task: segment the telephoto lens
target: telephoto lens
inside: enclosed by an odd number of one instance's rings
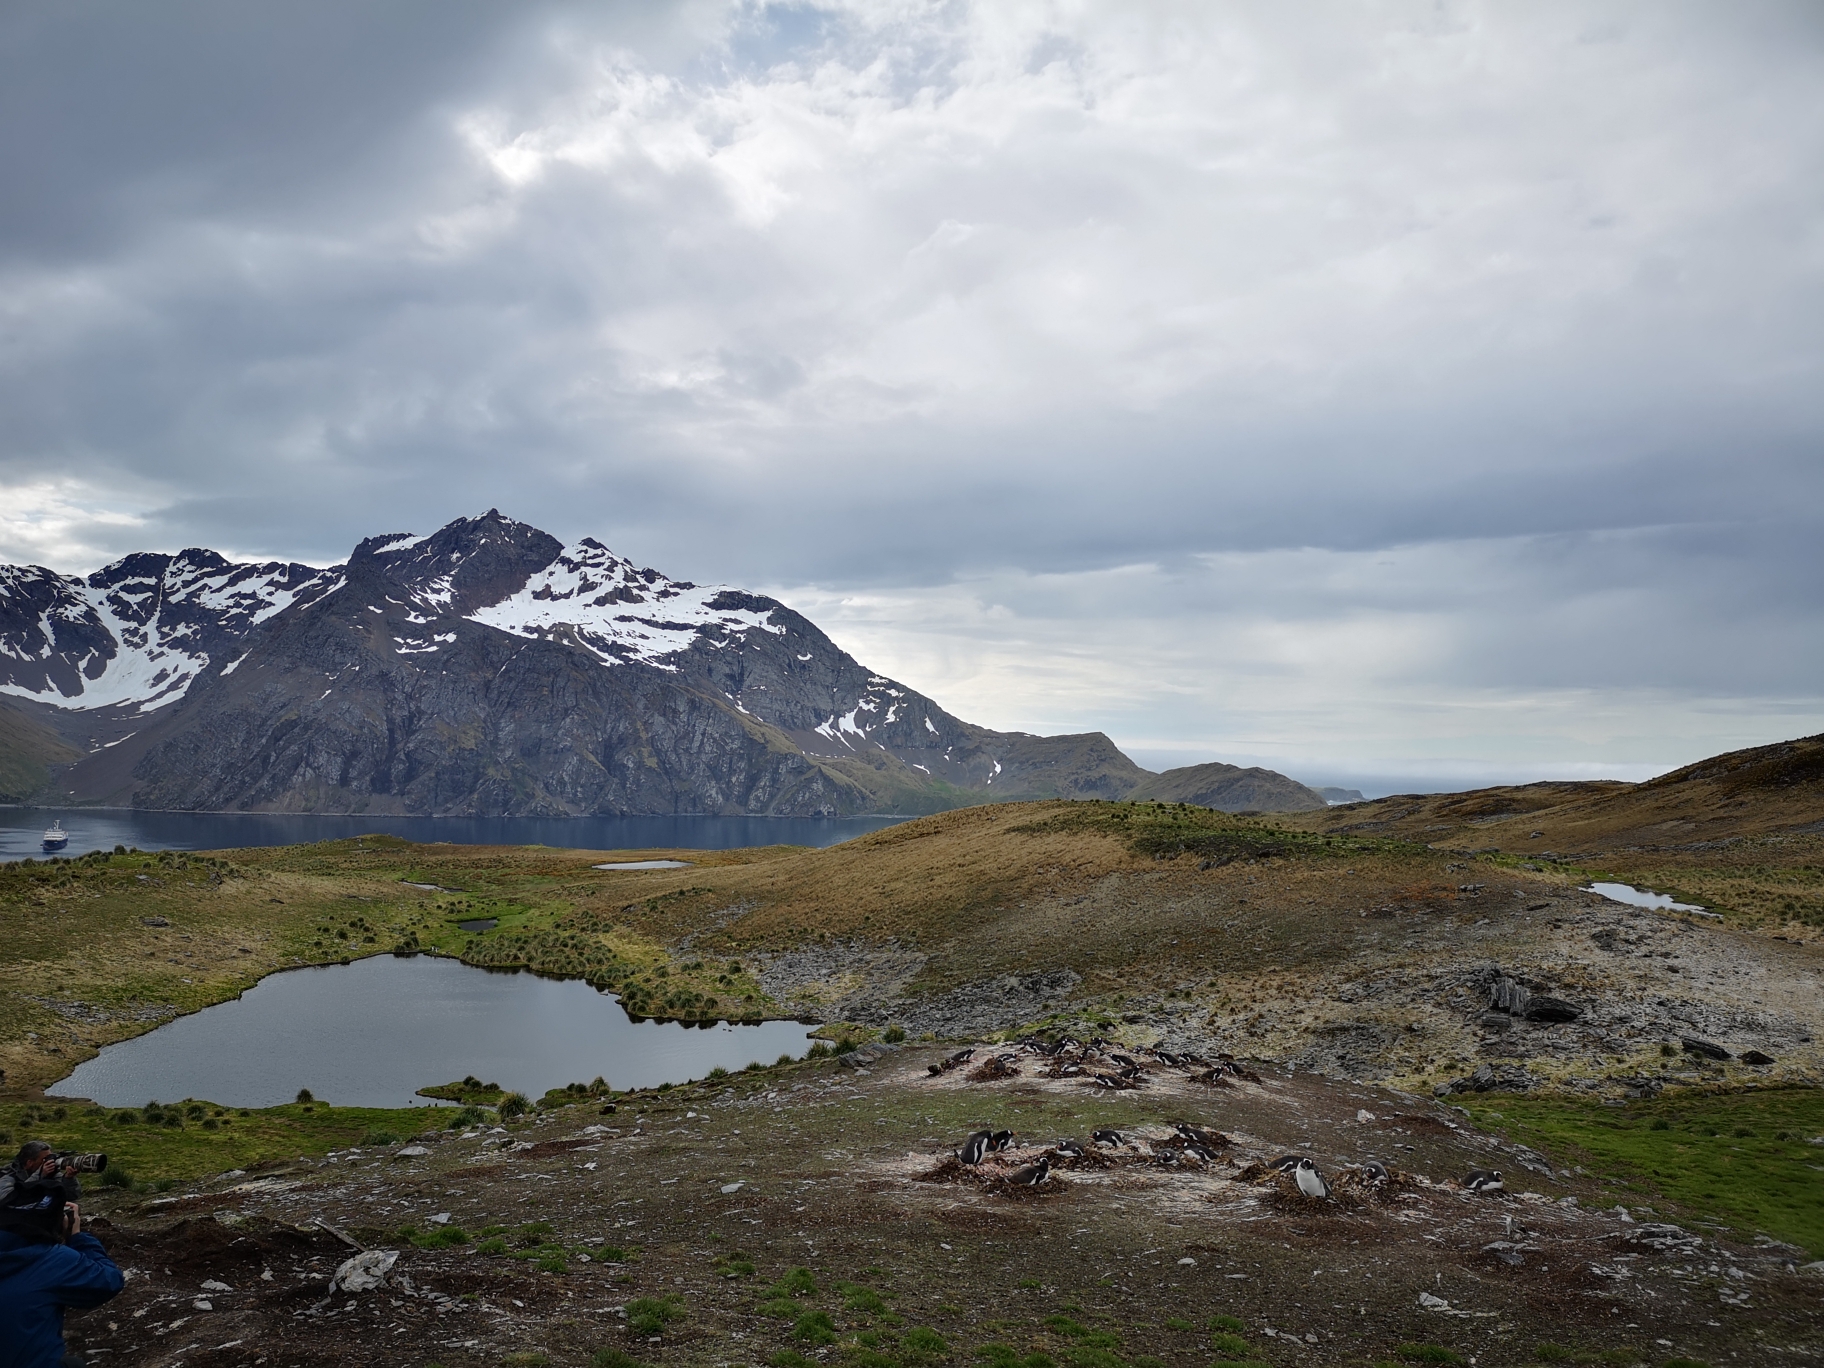
[[[104,1153],[96,1152],[83,1154],[67,1154],[60,1157],[60,1166],[65,1166],[81,1173],[99,1173],[105,1170],[108,1164],[108,1156]]]

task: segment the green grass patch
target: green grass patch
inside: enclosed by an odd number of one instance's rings
[[[809,1268],[795,1267],[780,1277],[770,1290],[775,1295],[781,1297],[800,1297],[814,1295],[818,1289]]]
[[[1540,1150],[1558,1164],[1577,1163],[1606,1179],[1615,1200],[1629,1204],[1650,1203],[1676,1221],[1683,1212],[1716,1220],[1747,1236],[1760,1231],[1808,1250],[1813,1258],[1824,1257],[1824,1187],[1813,1168],[1821,1151],[1804,1140],[1824,1132],[1824,1090],[1795,1088],[1749,1092],[1672,1095],[1613,1108],[1556,1098],[1504,1096],[1496,1107],[1470,1105],[1476,1123]]]
[[[110,1155],[110,1173],[117,1165],[144,1187],[163,1181],[183,1183],[237,1169],[252,1169],[271,1158],[321,1157],[328,1152],[364,1145],[376,1134],[412,1136],[441,1117],[422,1108],[389,1109],[337,1107],[318,1102],[242,1111],[195,1099],[125,1109],[92,1107],[85,1104],[0,1106],[0,1129],[10,1129],[18,1138],[41,1138],[59,1150],[104,1151]]]
[[[1049,1356],[1039,1351],[1022,1355],[1012,1347],[1002,1343],[995,1342],[980,1345],[975,1352],[976,1358],[987,1364],[989,1368],[1056,1368],[1055,1361]]]
[[[658,1298],[646,1297],[630,1301],[626,1306],[628,1324],[631,1332],[644,1337],[649,1337],[661,1334],[665,1326],[683,1317],[686,1305],[679,1297],[667,1295]]]
[[[835,1327],[828,1313],[820,1310],[811,1310],[803,1313],[798,1317],[791,1332],[794,1338],[811,1345],[826,1345],[834,1343],[836,1339]]]
[[[1433,1344],[1407,1343],[1399,1346],[1395,1351],[1399,1358],[1408,1363],[1430,1365],[1457,1365],[1467,1362],[1463,1355],[1447,1347]]]

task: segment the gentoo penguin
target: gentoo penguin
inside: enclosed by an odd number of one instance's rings
[[[972,1133],[966,1140],[958,1156],[962,1164],[972,1166],[980,1163],[988,1148],[991,1137],[990,1131],[983,1130]]]
[[[1386,1166],[1378,1160],[1369,1160],[1361,1167],[1364,1174],[1371,1182],[1380,1183],[1389,1181],[1391,1176]]]
[[[1173,1130],[1187,1141],[1209,1149],[1219,1149],[1229,1144],[1228,1137],[1188,1123],[1176,1123]]]
[[[1085,1151],[1078,1141],[1067,1139],[1058,1142],[1053,1148],[1060,1155],[1073,1158],[1082,1157]]]
[[[1092,1137],[1095,1144],[1102,1146],[1119,1147],[1124,1144],[1123,1136],[1116,1130],[1108,1128],[1094,1130]]]
[[[987,1147],[989,1151],[997,1152],[1006,1149],[1012,1142],[1013,1134],[1011,1130],[1005,1129],[991,1133],[987,1141]]]
[[[1464,1181],[1463,1186],[1470,1191],[1480,1193],[1491,1193],[1505,1190],[1500,1171],[1489,1171],[1474,1169],[1469,1172]]]
[[[1302,1162],[1308,1162],[1303,1156],[1287,1154],[1269,1162],[1267,1167],[1285,1173],[1290,1173],[1296,1170]]]
[[[1018,1170],[1007,1178],[1009,1183],[1031,1187],[1036,1187],[1044,1183],[1049,1173],[1049,1159],[1043,1157],[1035,1164]]]
[[[1111,1058],[1125,1067],[1133,1069],[1138,1069],[1142,1067],[1139,1062],[1127,1055],[1117,1052],[1111,1053]]]
[[[1330,1196],[1330,1187],[1309,1157],[1299,1159],[1294,1172],[1299,1191],[1309,1197],[1322,1198]]]

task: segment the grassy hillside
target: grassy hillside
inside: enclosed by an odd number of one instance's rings
[[[1495,1058],[1547,1082],[1679,1074],[1691,1065],[1677,1047],[1680,1019],[1777,1058],[1773,1077],[1802,1078],[1813,1067],[1801,946],[1666,917],[1642,922],[1576,887],[1581,871],[1491,854],[1473,859],[1386,837],[1292,829],[1184,805],[1060,801],[970,808],[909,822],[833,848],[668,853],[692,863],[677,870],[602,871],[603,852],[415,845],[380,837],[212,857],[128,854],[0,867],[0,915],[19,928],[0,963],[0,1063],[13,1087],[47,1084],[102,1044],[236,993],[273,969],[397,950],[434,950],[480,964],[580,977],[619,994],[635,1013],[690,1019],[804,1015],[945,1036],[1044,1023],[1297,1061],[1303,1066],[1431,1087]],[[1494,966],[1598,1012],[1574,1027],[1503,1034],[1477,1016]],[[1703,1066],[1686,1081],[1723,1082],[1739,1064]],[[457,921],[493,917],[494,929],[468,934]]]
[[[1738,924],[1807,938],[1824,929],[1824,737],[1813,737],[1717,756],[1639,785],[1608,782],[1499,787],[1458,794],[1395,797],[1277,819],[1288,827],[1315,833],[1369,835],[1422,842],[1439,851],[1490,853],[1587,877],[1615,879],[1702,905]]]
[[[48,766],[80,759],[81,753],[62,739],[52,730],[6,700],[0,698],[0,802],[25,802],[40,794],[49,783]]]

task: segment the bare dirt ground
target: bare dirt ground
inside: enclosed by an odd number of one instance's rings
[[[511,1131],[426,1134],[413,1147],[351,1151],[200,1184],[161,1199],[99,1197],[97,1231],[131,1275],[125,1294],[102,1310],[71,1319],[71,1338],[103,1365],[280,1365],[581,1364],[608,1348],[654,1364],[896,1364],[1046,1358],[1082,1368],[1208,1365],[1211,1358],[1285,1364],[1367,1364],[1430,1344],[1478,1365],[1533,1364],[1559,1350],[1617,1363],[1795,1364],[1824,1358],[1823,1284],[1791,1247],[1735,1244],[1704,1228],[1677,1229],[1646,1208],[1599,1210],[1600,1186],[1480,1132],[1443,1103],[1389,1089],[1256,1067],[1259,1082],[1144,1057],[1121,1091],[1092,1077],[1125,1071],[1107,1062],[1058,1078],[1056,1061],[1017,1051],[997,1081],[971,1081],[999,1047],[982,1046],[966,1065],[931,1075],[950,1049],[902,1048],[861,1069],[821,1061],[625,1099],[611,1115],[592,1104],[555,1112]],[[332,1291],[329,1280],[356,1249],[398,1251],[386,1282],[368,1291]],[[1331,1198],[1311,1200],[1261,1166],[1286,1153],[1309,1154],[1334,1184]],[[975,1128],[1010,1128],[1015,1144],[960,1177],[952,1151]],[[1087,1149],[1031,1191],[1004,1180],[1069,1137]],[[1180,1121],[1220,1132],[1212,1159],[1200,1162],[1172,1138]],[[405,1225],[425,1235],[461,1227],[468,1243],[425,1249],[398,1237]],[[1471,1167],[1503,1171],[1505,1191],[1474,1195],[1459,1184]],[[1374,1158],[1396,1172],[1383,1186],[1364,1182],[1357,1166]],[[1093,1146],[1092,1130],[1120,1130],[1120,1147]]]

